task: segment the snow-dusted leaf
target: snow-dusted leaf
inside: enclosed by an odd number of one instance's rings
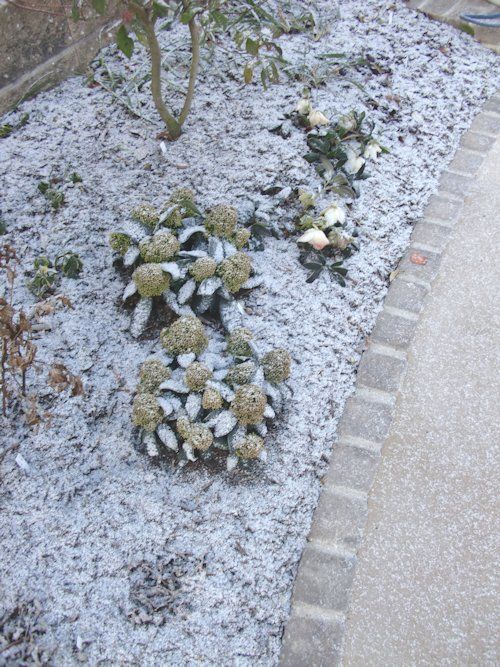
[[[184,258],[197,258],[206,257],[208,253],[202,250],[192,250],[190,251],[180,251],[177,253],[179,257]]]
[[[221,278],[214,276],[202,281],[199,286],[197,294],[201,296],[209,296],[213,295],[218,288],[222,286],[223,282]]]
[[[263,388],[263,389],[270,399],[271,399],[273,408],[277,414],[281,411],[283,403],[283,397],[279,389],[270,384],[271,383],[265,382]]]
[[[231,402],[234,397],[234,392],[226,384],[212,380],[207,381],[207,386],[211,387],[217,390],[226,401]]]
[[[124,267],[128,267],[132,266],[138,257],[140,253],[139,248],[135,246],[131,246],[124,255],[123,259],[123,263]]]
[[[258,366],[252,380],[252,384],[254,384],[258,386],[263,389],[266,383],[264,373],[262,367]]]
[[[198,298],[194,306],[194,309],[197,314],[202,314],[206,312],[211,308],[215,298],[214,296],[203,296]]]
[[[226,376],[228,372],[228,368],[225,368],[214,371],[213,375],[213,379],[216,381],[223,381]]]
[[[145,447],[147,454],[151,457],[155,457],[159,456],[159,451],[157,445],[156,439],[153,433],[145,432],[142,441]]]
[[[117,232],[122,233],[128,236],[136,243],[138,243],[147,236],[149,235],[142,226],[138,223],[134,221],[126,221]]]
[[[124,302],[133,295],[137,292],[137,287],[136,285],[132,280],[126,287],[123,294],[122,299],[123,303]]]
[[[141,298],[135,308],[132,318],[130,329],[131,335],[135,338],[139,337],[144,332],[152,310],[153,300],[150,298]]]
[[[178,355],[177,358],[177,362],[179,366],[183,368],[187,368],[196,358],[196,354],[194,353],[184,353],[186,354]]]
[[[222,437],[230,433],[234,428],[237,424],[237,419],[233,412],[229,410],[224,410],[219,416],[215,425],[214,433],[215,437]]]
[[[159,388],[162,390],[166,390],[171,391],[178,394],[185,394],[190,392],[189,388],[180,380],[176,378],[172,377],[161,384]]]
[[[173,280],[178,280],[181,276],[181,272],[180,268],[177,263],[173,262],[165,262],[160,264],[161,267],[164,272],[169,273]]]
[[[238,252],[237,248],[231,243],[226,240],[222,240],[224,255],[225,258],[228,258],[232,256]]]
[[[219,354],[209,352],[203,355],[203,361],[211,370],[215,370],[226,369],[230,366],[232,362],[230,357]]]
[[[211,429],[214,428],[217,422],[218,418],[222,411],[222,410],[218,409],[220,410],[214,410],[212,411],[205,417],[204,424]]]
[[[159,217],[159,224],[163,224],[176,209],[178,207],[175,205],[173,205],[169,207],[164,211],[163,211]]]
[[[194,422],[198,416],[201,409],[202,398],[200,393],[191,393],[188,397],[185,404],[185,408],[189,419]]]
[[[191,298],[194,293],[196,289],[197,284],[195,280],[191,279],[184,284],[179,291],[177,296],[177,300],[179,304],[184,305]]]
[[[268,404],[265,409],[264,413],[264,417],[267,419],[274,419],[275,415],[275,412],[271,405]]]
[[[264,450],[261,450],[258,456],[258,459],[265,463],[266,461],[267,463],[268,455],[267,450],[263,449]]]
[[[177,439],[173,430],[169,426],[165,424],[158,425],[158,427],[156,432],[162,443],[168,448],[174,451],[178,451],[178,444]]]
[[[174,409],[174,405],[172,401],[161,397],[157,398],[158,403],[162,409],[165,417],[168,417],[173,413]]]
[[[228,435],[228,443],[231,448],[235,450],[237,443],[242,441],[245,437],[247,433],[247,429],[243,426],[239,426],[239,427],[229,434]]]
[[[171,290],[166,290],[162,295],[164,300],[167,305],[175,314],[180,315],[194,315],[193,310],[187,305],[180,305],[177,301],[175,294]]]
[[[237,467],[238,463],[238,457],[236,456],[231,455],[227,457],[226,463],[227,471],[230,472],[234,470]]]
[[[264,439],[267,434],[268,430],[266,424],[262,422],[253,426],[254,429],[257,433],[259,435]]]
[[[224,258],[224,249],[221,239],[220,241],[217,237],[211,236],[208,241],[208,254],[218,263],[222,262]]]
[[[264,277],[261,273],[257,275],[253,276],[246,281],[243,285],[241,289],[248,290],[248,289],[252,289],[261,285],[264,283]]]
[[[230,332],[242,326],[242,315],[235,301],[233,300],[229,301],[224,299],[220,301],[219,307],[219,311],[222,324],[227,331]]]
[[[179,234],[178,237],[179,242],[182,244],[186,242],[192,236],[197,233],[201,233],[205,234],[205,227],[201,226],[193,226],[182,230]]]
[[[184,443],[182,447],[186,456],[186,457],[189,461],[193,461],[193,462],[197,460],[192,447],[188,443]]]

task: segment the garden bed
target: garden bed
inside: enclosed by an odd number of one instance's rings
[[[379,310],[390,275],[407,244],[413,223],[420,216],[462,134],[486,98],[499,86],[491,74],[496,58],[466,35],[407,10],[402,3],[346,0],[337,19],[328,1],[320,4],[332,31],[314,42],[307,33],[281,38],[287,59],[314,64],[319,53],[348,51],[354,58],[367,51],[381,68],[377,75],[365,67],[348,73],[365,91],[335,76],[313,93],[314,104],[332,119],[356,108],[376,123],[375,133],[390,152],[369,165],[370,177],[348,214],[359,230],[359,250],[347,260],[348,278],[344,288],[325,275],[309,284],[291,231],[298,207],[262,192],[269,185],[317,190],[321,179],[303,157],[307,150],[304,131],[292,126],[286,139],[273,131],[283,116],[293,110],[304,84],[286,79],[265,91],[258,85],[241,85],[241,63],[217,57],[201,78],[192,113],[178,142],[162,143],[156,136],[163,130],[145,88],[139,94],[142,118],[133,117],[110,93],[77,77],[23,105],[6,120],[14,125],[27,112],[29,122],[0,141],[1,214],[8,230],[2,240],[14,244],[26,273],[38,254],[75,250],[83,260],[83,271],[75,281],[64,277],[58,289],[72,304],[43,316],[37,340],[39,361],[63,363],[83,381],[84,396],[46,386],[46,370],[28,380],[47,419],[35,428],[25,426],[22,417],[2,421],[1,500],[2,559],[0,616],[20,606],[20,619],[37,616],[29,640],[52,654],[55,664],[74,664],[79,659],[94,664],[276,664],[296,571],[343,406],[352,389],[359,357]],[[107,237],[144,199],[160,205],[176,186],[193,187],[201,206],[232,202],[243,211],[261,207],[281,229],[280,238],[266,237],[264,250],[252,252],[253,264],[264,274],[264,284],[245,299],[246,320],[263,350],[280,346],[292,352],[291,399],[269,439],[267,463],[256,462],[227,473],[222,460],[208,467],[199,463],[180,469],[167,463],[156,465],[134,447],[129,414],[139,366],[158,345],[158,327],[153,325],[143,339],[133,340],[128,330],[130,316],[120,303],[125,281],[113,265]],[[54,213],[36,186],[51,177],[59,178],[66,203]],[[140,53],[129,62],[111,50],[106,60],[111,70],[132,73],[140,66]],[[16,302],[35,305],[21,278],[17,281]],[[82,183],[72,183],[69,174],[79,173]]]

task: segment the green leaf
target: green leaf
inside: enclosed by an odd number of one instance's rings
[[[1,236],[7,233],[7,229],[6,225],[4,221],[0,219],[0,236]]]
[[[64,276],[75,279],[81,271],[83,267],[83,263],[79,256],[75,253],[70,252],[59,258],[56,259],[56,268],[60,268]]]
[[[106,9],[106,0],[92,0],[92,5],[96,12],[100,14],[104,14]]]
[[[42,181],[38,183],[37,188],[38,189],[40,193],[45,194],[49,188],[50,187],[48,183]]]
[[[80,13],[79,9],[78,2],[77,0],[72,0],[72,6],[71,13],[72,19],[77,22],[80,18]]]
[[[116,41],[118,47],[124,54],[127,58],[131,58],[134,48],[134,41],[129,35],[126,27],[122,24],[117,32]]]
[[[259,50],[259,44],[257,41],[250,39],[252,38],[247,38],[245,45],[246,52],[253,56],[258,56]]]
[[[248,84],[252,81],[253,77],[253,69],[251,65],[247,65],[244,69],[244,80],[246,84]]]

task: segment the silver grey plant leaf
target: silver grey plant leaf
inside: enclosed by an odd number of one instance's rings
[[[184,443],[182,447],[187,459],[193,462],[197,460],[195,454],[194,456],[194,451],[192,447],[188,443]]]
[[[196,358],[196,355],[193,353],[185,353],[187,354],[178,355],[176,359],[179,366],[183,368],[187,368]]]
[[[205,226],[194,226],[192,227],[187,227],[186,229],[182,230],[180,234],[178,235],[178,239],[181,244],[184,243],[191,238],[194,234],[199,233],[206,234]]]
[[[242,315],[238,307],[237,303],[233,300],[221,299],[219,306],[219,310],[221,322],[226,330],[230,332],[242,326]]]
[[[228,370],[227,368],[223,368],[223,369],[218,370],[213,373],[213,379],[216,381],[222,381],[227,375]]]
[[[197,294],[201,296],[209,296],[213,295],[216,290],[222,287],[223,283],[222,279],[218,277],[214,276],[213,277],[207,278],[201,282],[198,288]]]
[[[178,304],[185,305],[187,301],[191,298],[195,291],[197,286],[196,280],[192,279],[186,282],[181,288],[178,293],[177,298]]]
[[[267,404],[267,405],[264,411],[264,418],[269,419],[274,419],[276,415],[275,411],[274,410],[271,405]]]
[[[215,437],[222,437],[229,434],[234,428],[237,424],[237,419],[235,414],[228,410],[224,410],[218,417],[214,429],[214,433]]]
[[[159,452],[154,434],[148,432],[144,432],[142,440],[144,446],[148,455],[153,458],[159,456]]]
[[[185,315],[195,315],[191,307],[187,305],[180,305],[177,300],[176,295],[170,290],[166,290],[162,295],[165,302],[168,307],[176,314],[180,316]]]
[[[140,224],[133,221],[127,221],[120,227],[122,228],[118,231],[130,237],[136,244],[139,242],[149,234],[145,230]]]
[[[122,300],[124,302],[126,301],[133,295],[137,292],[137,287],[133,281],[131,281],[126,287],[123,293]]]
[[[174,378],[170,378],[170,379],[160,384],[159,389],[171,391],[178,394],[188,394],[190,390],[181,380]]]
[[[189,251],[180,251],[178,252],[178,256],[184,258],[193,258],[195,259],[205,257],[207,256],[207,252],[206,252],[202,250],[193,250]]]
[[[157,398],[158,403],[162,409],[165,417],[169,417],[174,411],[174,405],[172,401],[161,397]]]
[[[244,283],[241,289],[244,290],[252,289],[261,285],[264,283],[264,276],[261,274],[256,274],[256,275],[250,278],[249,279],[249,280]]]
[[[150,316],[151,315],[153,302],[152,298],[141,298],[135,308],[132,318],[130,329],[131,335],[135,338],[139,337],[145,330]]]
[[[224,383],[211,380],[207,381],[207,386],[208,386],[217,390],[226,401],[231,402],[234,397],[234,392]]]
[[[195,313],[200,315],[206,313],[212,306],[216,298],[212,295],[213,296],[204,296],[200,297],[198,301],[194,307]]]
[[[169,273],[173,280],[179,280],[182,276],[181,270],[177,263],[173,262],[165,262],[160,264],[161,267],[164,272]]]
[[[228,472],[231,472],[237,467],[238,463],[238,457],[233,455],[229,455],[227,458],[226,463],[226,467]]]
[[[268,431],[267,427],[264,421],[260,423],[254,425],[254,428],[257,433],[263,438],[267,435]]]
[[[165,424],[161,424],[157,429],[156,433],[163,444],[168,448],[176,452],[179,450],[177,439],[173,430],[169,426]]]
[[[211,236],[208,241],[208,254],[218,263],[222,262],[224,258],[224,249],[222,241],[217,238],[218,237]]]
[[[140,255],[139,247],[135,246],[131,246],[124,255],[123,260],[123,266],[127,268],[132,266]]]
[[[201,410],[202,399],[200,394],[196,393],[191,393],[188,397],[185,404],[185,409],[190,420],[193,422],[196,420]]]
[[[228,258],[232,256],[238,252],[237,248],[231,243],[226,240],[222,240],[224,255],[225,258]]]

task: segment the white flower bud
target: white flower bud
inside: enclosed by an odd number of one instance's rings
[[[321,111],[317,110],[312,110],[308,116],[308,121],[310,126],[313,127],[318,126],[325,125],[329,124],[329,120],[326,117]]]
[[[317,250],[321,250],[329,244],[328,238],[326,236],[323,231],[313,228],[306,231],[302,236],[298,238],[298,242],[307,243]]]

